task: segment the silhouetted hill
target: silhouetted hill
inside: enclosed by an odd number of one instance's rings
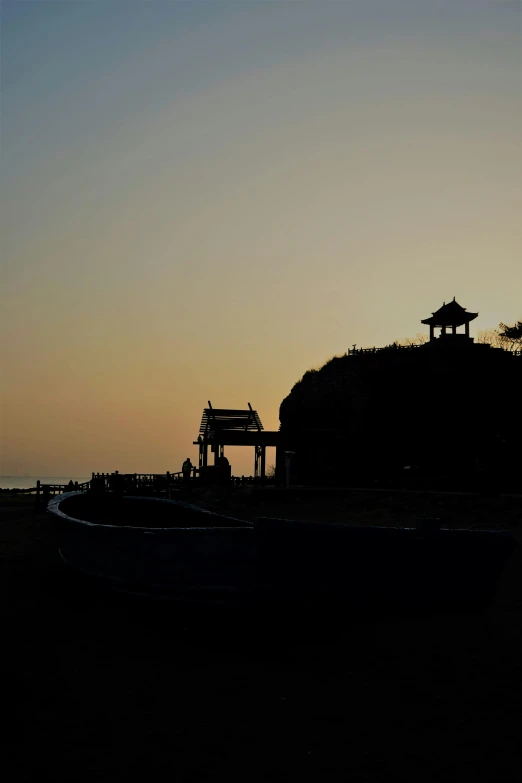
[[[481,477],[503,476],[505,485],[513,486],[520,481],[522,470],[520,445],[522,429],[517,398],[522,386],[522,357],[485,345],[474,344],[471,339],[458,335],[437,339],[420,346],[408,348],[391,347],[374,351],[360,351],[331,359],[320,370],[307,372],[280,405],[281,430],[286,446],[296,452],[293,462],[293,480],[308,483],[319,481],[350,483],[398,478],[406,465],[417,466],[425,477],[439,477],[438,484],[445,483],[448,487],[470,485],[478,469]]]

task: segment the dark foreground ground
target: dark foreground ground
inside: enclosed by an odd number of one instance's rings
[[[519,780],[522,653],[522,558],[520,546],[504,572],[495,603],[480,612],[357,617],[325,612],[321,618],[259,617],[240,610],[198,610],[106,593],[75,578],[59,564],[47,516],[33,512],[30,501],[8,500],[1,504],[2,612],[3,650],[9,653],[2,672],[3,713],[9,725],[1,766],[9,781],[66,779],[214,781],[240,777],[244,781],[300,780],[503,781]],[[520,500],[395,499],[353,493],[328,499],[327,517],[359,521],[406,522],[420,510],[462,517],[467,524],[511,527],[519,541],[522,528]],[[314,495],[294,496],[284,508],[280,498],[238,496],[228,500],[228,509],[243,515],[315,516],[326,501]],[[203,502],[211,505],[217,500],[209,495]]]

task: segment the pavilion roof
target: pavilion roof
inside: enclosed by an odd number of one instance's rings
[[[478,315],[478,313],[469,312],[458,303],[454,300],[444,305],[433,313],[431,317],[421,321],[421,323],[436,327],[449,326],[459,326],[474,320]]]
[[[213,409],[209,401],[209,408],[204,408],[199,432],[201,436],[207,436],[212,432],[228,432],[232,431],[249,432],[259,432],[264,429],[257,411],[253,410],[250,405],[248,409]]]

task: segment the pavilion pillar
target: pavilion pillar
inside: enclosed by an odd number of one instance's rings
[[[430,324],[430,341],[433,341],[435,338],[434,332],[434,328],[433,324]]]
[[[446,327],[444,324],[441,329],[441,336],[446,336]]]
[[[455,335],[456,335],[457,331],[456,332],[457,328],[456,325],[452,325],[452,334]]]
[[[266,477],[265,475],[266,467],[266,448],[263,444],[263,446],[261,446],[261,481],[264,482]]]
[[[465,327],[465,334],[469,339],[469,322],[466,322]]]
[[[254,477],[256,478],[261,477],[263,480],[265,468],[264,466],[265,460],[265,453],[264,455],[265,448],[256,444],[255,449],[255,454]]]

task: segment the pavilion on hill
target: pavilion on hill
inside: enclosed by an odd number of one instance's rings
[[[435,335],[435,328],[441,328],[439,338],[458,338],[459,341],[472,339],[469,334],[469,323],[477,317],[478,313],[469,312],[459,304],[454,299],[447,304],[443,302],[443,306],[433,313],[431,317],[423,320],[420,322],[430,326],[430,341],[437,339]],[[465,333],[457,333],[457,328],[464,325],[465,329]]]

